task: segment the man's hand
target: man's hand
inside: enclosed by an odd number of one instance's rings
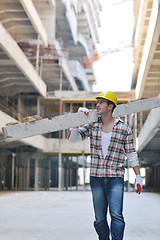
[[[135,187],[136,193],[140,194],[142,190],[142,184],[143,186],[142,181],[141,175],[136,175],[135,183]]]
[[[80,133],[79,132],[78,128],[73,128],[75,129],[71,128],[69,130],[68,139],[69,141],[74,143],[77,142],[82,141],[82,137]]]
[[[78,112],[84,112],[85,114],[89,114],[89,109],[88,109],[84,107],[80,107],[78,110]]]

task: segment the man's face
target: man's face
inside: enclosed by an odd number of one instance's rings
[[[96,110],[97,108],[97,113],[100,114],[104,114],[108,112],[108,106],[109,108],[107,101],[106,101],[102,99],[98,99],[97,101]]]

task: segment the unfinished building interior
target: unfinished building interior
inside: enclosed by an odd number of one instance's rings
[[[89,143],[88,139],[78,144],[72,144],[67,140],[68,130],[59,131],[42,135],[35,136],[17,141],[5,143],[1,130],[8,122],[23,121],[23,117],[35,115],[50,119],[63,114],[76,112],[80,106],[84,106],[94,110],[96,102],[94,97],[97,93],[92,93],[92,87],[96,82],[92,64],[97,58],[97,43],[99,42],[98,29],[100,25],[100,17],[101,6],[99,0],[29,0],[0,0],[0,107],[1,122],[0,137],[0,190],[27,190],[72,189],[77,189],[80,182],[78,170],[83,169],[85,179],[85,172],[88,167]],[[160,45],[159,28],[160,7],[158,1],[152,0],[141,1],[135,0],[135,23],[133,40],[134,44],[134,66],[132,84],[130,92],[117,93],[118,99],[118,104],[125,103],[133,100],[154,97],[160,92],[160,76],[159,69],[160,56],[159,49]],[[160,130],[160,119],[159,108],[149,111],[132,114],[123,118],[132,128],[141,166],[146,169],[145,187],[160,191],[160,152],[159,148]]]

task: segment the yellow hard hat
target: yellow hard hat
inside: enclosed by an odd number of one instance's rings
[[[98,100],[100,98],[112,101],[115,105],[116,107],[117,105],[117,97],[116,96],[113,92],[109,91],[105,91],[107,92],[102,92],[97,96],[94,98]]]

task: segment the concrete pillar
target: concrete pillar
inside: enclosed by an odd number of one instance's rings
[[[28,155],[27,162],[27,168],[26,179],[27,177],[26,182],[26,187],[28,191],[30,187],[30,155]]]
[[[70,188],[72,191],[72,157],[69,158],[70,164],[70,181],[69,186],[70,184]]]
[[[35,179],[34,186],[34,190],[37,191],[39,190],[39,154],[38,151],[35,157]]]
[[[12,176],[11,189],[13,190],[15,186],[14,187],[15,182],[14,184],[14,179],[15,165],[15,160],[16,154],[14,153],[12,153]]]
[[[86,107],[86,102],[84,98],[83,101],[83,107]]]
[[[73,113],[73,103],[70,103],[70,113]]]
[[[18,167],[19,153],[17,149],[16,156],[16,163],[15,161],[16,167],[16,177],[15,188],[17,191],[18,187]]]
[[[76,166],[76,174],[77,172],[76,177],[76,190],[78,190],[78,157],[77,155]]]
[[[49,170],[48,168],[49,174],[49,184],[48,188],[50,189],[51,183],[51,159],[48,158],[48,166]]]
[[[65,157],[66,159],[66,181],[65,179],[66,183],[66,190],[68,190],[69,184],[69,160],[67,156]]]
[[[37,115],[40,116],[41,116],[41,111],[40,98],[38,96],[37,101]]]
[[[85,157],[83,152],[83,190],[85,190]]]
[[[59,153],[58,168],[58,190],[61,191],[62,189],[62,154],[60,151]]]
[[[65,114],[65,103],[63,101],[62,110],[62,114]],[[66,133],[65,135],[66,131],[67,130],[63,130],[62,133],[62,138],[65,139],[66,137]]]
[[[158,183],[158,187],[160,190],[160,165],[156,168],[158,168],[158,180],[157,178]]]
[[[60,99],[59,106],[59,116],[63,115],[62,114],[62,105],[63,107],[62,99]],[[59,131],[59,139],[61,139],[61,131]]]
[[[21,95],[18,95],[18,120],[21,121],[23,117],[24,113],[24,107],[21,97]]]

